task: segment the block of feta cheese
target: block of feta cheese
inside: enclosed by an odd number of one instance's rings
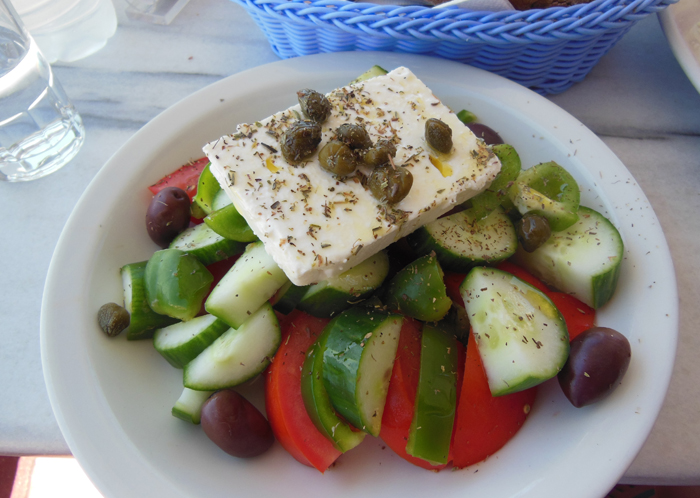
[[[293,165],[285,160],[280,151],[280,141],[285,130],[303,116],[298,105],[251,124],[238,125],[237,132],[207,144],[203,149],[211,162],[211,170],[268,252],[295,285],[306,285],[339,275],[419,227],[431,221],[485,189],[501,169],[499,160],[408,68],[400,67],[384,75],[334,90],[326,95],[332,105],[331,115],[322,125],[323,139],[317,151],[332,138],[336,129],[345,122],[364,125],[372,140],[392,139],[397,149],[394,165],[407,167],[413,175],[413,185],[406,198],[393,205],[381,204],[366,187],[366,179],[370,172],[363,166],[354,174],[341,178],[321,168],[316,153],[305,162]],[[425,140],[425,121],[435,117],[450,126],[453,133],[453,150],[446,155],[430,149]]]

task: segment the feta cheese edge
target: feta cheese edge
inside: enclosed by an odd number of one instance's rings
[[[421,226],[428,223],[487,188],[500,169],[498,158],[407,68],[399,67],[389,73],[358,84],[338,88],[327,94],[334,104],[333,116],[323,126],[324,138],[318,150],[326,143],[336,127],[343,122],[357,121],[365,125],[374,141],[380,138],[399,137],[396,164],[408,167],[414,174],[414,185],[408,197],[396,205],[382,208],[356,177],[339,179],[321,168],[315,160],[296,166],[289,165],[277,153],[281,131],[301,113],[298,104],[254,124],[240,124],[235,134],[224,136],[202,148],[212,163],[210,169],[275,261],[295,285],[306,285],[337,276]],[[452,154],[442,157],[426,145],[422,138],[424,122],[429,116],[441,119],[452,127],[455,146]],[[444,174],[435,163],[442,161],[450,171],[458,170],[454,176]],[[312,206],[303,203],[309,198],[318,202]],[[409,136],[414,143],[403,143]],[[243,154],[247,147],[255,152]]]

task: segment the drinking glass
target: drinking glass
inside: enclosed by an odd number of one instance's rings
[[[61,168],[77,154],[84,140],[85,132],[81,118],[54,75],[50,66],[27,31],[9,0],[0,0],[0,180],[13,181],[27,181],[43,177]]]

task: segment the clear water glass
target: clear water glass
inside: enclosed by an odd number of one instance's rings
[[[52,69],[23,25],[9,0],[0,0],[0,180],[11,181],[27,181],[43,177],[57,170],[69,162],[78,152],[83,143],[85,132],[81,118],[54,75]]]

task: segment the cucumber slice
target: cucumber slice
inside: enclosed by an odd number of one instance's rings
[[[212,212],[204,218],[204,222],[214,231],[225,238],[241,242],[251,242],[257,240],[257,237],[247,223],[244,217],[240,214],[232,203],[231,203],[222,208]]]
[[[181,395],[171,410],[172,415],[182,420],[196,424],[200,424],[201,420],[201,412],[203,405],[206,401],[215,391],[197,391],[186,388],[184,388]]]
[[[211,162],[201,171],[197,187],[197,192],[194,198],[195,202],[202,212],[208,215],[214,210],[213,203],[215,196],[222,190],[218,181],[210,170]]]
[[[367,80],[376,76],[380,76],[388,73],[382,66],[374,65],[368,70],[363,73],[357,78],[351,81],[350,84],[355,84]]]
[[[457,389],[458,352],[457,340],[435,327],[425,325],[422,330],[419,379],[414,413],[405,450],[409,455],[425,460],[433,465],[440,465],[448,463],[450,446],[456,411]]]
[[[559,311],[546,295],[531,285],[504,271],[485,267],[477,267],[469,272],[460,289],[487,377],[490,390],[494,397],[527,389],[557,375],[568,358],[569,348],[569,338],[565,322]]]
[[[577,299],[594,308],[599,308],[609,301],[614,294],[619,278],[624,249],[623,241],[618,231],[609,220],[599,213],[587,207],[580,207],[578,211],[578,222],[561,232],[553,232],[549,240],[530,254],[520,248],[514,258],[515,262],[548,284],[564,292],[574,295]]]
[[[186,321],[195,317],[201,309],[202,303],[213,282],[213,276],[199,260],[191,255],[175,249],[165,249],[155,252],[148,262],[145,271],[145,283],[149,306],[156,312]]]
[[[447,295],[446,287],[443,280],[443,272],[437,258],[431,254],[417,259],[398,272],[391,280],[383,292],[384,301],[389,309],[396,310],[407,316],[424,321],[439,321],[449,312],[452,302]]]
[[[474,266],[495,264],[512,256],[518,248],[518,239],[513,223],[500,206],[495,206],[492,212],[483,219],[479,219],[471,208],[438,219],[418,229],[408,236],[408,241],[417,254],[429,254],[434,252],[444,270],[465,273]]]
[[[172,365],[177,368],[182,368],[197,356],[229,328],[228,324],[212,315],[203,315],[186,322],[180,322],[155,331],[153,340],[155,349]]]
[[[120,270],[124,292],[124,306],[130,315],[130,324],[126,331],[127,340],[150,339],[153,335],[155,329],[178,322],[177,319],[157,313],[150,308],[146,292],[145,277],[146,261],[124,265]]]
[[[196,390],[217,390],[236,386],[256,376],[266,368],[281,342],[281,333],[279,323],[270,303],[265,303],[244,323],[238,329],[229,329],[193,360],[184,367],[183,378],[185,387]]]
[[[267,253],[262,242],[256,242],[248,245],[241,256],[211,292],[205,303],[206,311],[228,323],[231,327],[238,328],[256,311],[276,293],[288,280],[285,274]]]
[[[580,193],[578,185],[574,178],[563,167],[553,162],[539,164],[521,172],[517,179],[510,188],[508,194],[510,199],[521,214],[532,213],[540,215],[547,219],[553,232],[564,230],[575,223],[578,218],[577,212],[580,200]]]
[[[365,432],[355,430],[337,415],[333,407],[323,382],[322,374],[323,368],[323,355],[328,337],[328,333],[324,332],[308,351],[307,356],[302,368],[301,387],[302,396],[307,413],[318,430],[341,452],[345,452],[359,445],[365,437]]]
[[[220,210],[227,206],[232,204],[232,201],[225,190],[221,189],[214,195],[212,207],[212,212],[215,211]]]
[[[217,233],[204,223],[202,223],[187,229],[178,235],[172,242],[169,247],[171,249],[177,249],[192,255],[198,259],[202,264],[206,266],[225,259],[234,255],[242,253],[245,247],[245,243],[227,239]]]
[[[383,411],[403,320],[402,316],[375,309],[359,306],[345,311],[332,320],[326,328],[328,335],[326,346],[323,352],[323,382],[332,404],[341,416],[354,426],[376,437],[380,433]]]
[[[281,287],[276,294],[272,297],[270,301],[276,311],[286,315],[295,309],[308,290],[309,286],[296,286],[290,281],[289,281]]]
[[[326,280],[314,285],[310,286],[299,302],[297,308],[316,317],[329,318],[359,302],[366,298],[382,285],[389,271],[389,259],[386,251],[380,251],[349,270],[336,277]]]

